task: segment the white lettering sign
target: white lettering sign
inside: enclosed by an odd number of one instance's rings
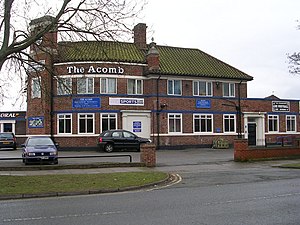
[[[117,66],[119,67],[106,67],[94,66],[92,65],[87,68],[82,67],[78,67],[74,65],[72,66],[67,66],[67,73],[70,74],[85,74],[83,73],[92,74],[123,74],[124,72],[124,68]]]
[[[290,102],[286,101],[272,101],[272,110],[275,112],[289,112],[290,110]]]
[[[0,113],[0,118],[15,118],[16,117],[16,113]]]
[[[129,105],[140,106],[144,106],[144,99],[140,98],[109,98],[109,105]]]

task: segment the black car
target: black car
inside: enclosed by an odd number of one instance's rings
[[[97,145],[99,146],[100,150],[103,150],[107,152],[111,152],[118,149],[118,150],[125,149],[134,149],[139,151],[140,149],[140,144],[143,143],[149,143],[152,141],[149,139],[140,137],[129,131],[125,130],[107,130],[100,134],[97,141]]]
[[[59,163],[58,162],[58,154],[57,147],[58,145],[53,142],[51,138],[47,137],[36,136],[32,136],[27,138],[26,143],[22,144],[23,150],[22,154],[23,162],[26,165],[30,163],[34,163],[39,162],[37,163],[47,162],[55,164]]]
[[[12,133],[8,133],[4,132],[6,133],[0,133],[0,148],[13,148],[15,150],[17,146],[16,139],[15,135]]]

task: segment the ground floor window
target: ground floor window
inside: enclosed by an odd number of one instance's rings
[[[205,133],[212,132],[213,122],[213,116],[210,114],[194,114],[194,132],[203,132]]]
[[[70,114],[58,114],[57,118],[58,120],[58,134],[71,134],[72,132],[72,115]]]
[[[93,134],[94,132],[94,114],[78,114],[78,128],[79,134]]]
[[[107,130],[116,129],[117,129],[117,114],[101,114],[101,130],[102,132]]]
[[[286,131],[289,132],[296,132],[296,116],[286,116]]]
[[[279,119],[278,115],[269,115],[268,118],[268,124],[269,132],[278,132],[279,130],[279,125],[278,121]]]
[[[182,114],[168,114],[168,120],[169,128],[168,126],[169,133],[181,133],[182,131]]]
[[[224,132],[226,133],[229,132],[227,133],[231,132],[235,132],[236,124],[236,122],[235,115],[223,115],[224,128]]]

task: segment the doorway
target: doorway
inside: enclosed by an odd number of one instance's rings
[[[256,145],[257,135],[257,127],[256,123],[248,123],[248,145],[250,146],[254,146]]]

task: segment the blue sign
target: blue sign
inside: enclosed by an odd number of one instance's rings
[[[210,100],[206,100],[200,99],[202,100],[196,100],[196,108],[202,108],[207,109],[211,108],[211,102]]]
[[[141,121],[133,121],[133,132],[141,132],[142,131],[141,126],[142,128],[142,124]]]
[[[75,108],[99,108],[101,107],[101,103],[100,98],[74,98],[72,101],[72,107]]]
[[[28,127],[31,128],[43,128],[44,126],[44,117],[42,116],[40,117],[28,117]]]

